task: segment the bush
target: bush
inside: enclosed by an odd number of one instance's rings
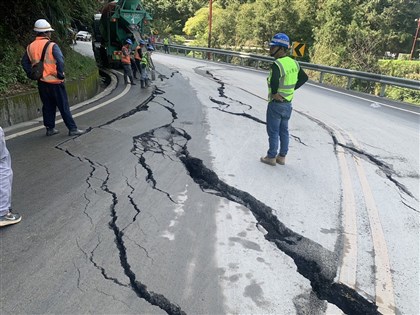
[[[379,63],[381,74],[391,76],[398,77],[420,81],[420,61],[398,60],[380,60]],[[387,87],[386,92],[386,96],[392,99],[406,102],[418,105],[420,105],[420,91],[395,87]]]

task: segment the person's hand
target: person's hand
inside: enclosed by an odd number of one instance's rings
[[[276,93],[277,94],[273,94],[272,97],[273,100],[280,101],[280,102],[284,100],[284,99],[280,94]]]

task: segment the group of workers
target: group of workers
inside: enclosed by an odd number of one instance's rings
[[[124,74],[124,83],[128,85],[128,78],[133,86],[137,84],[133,81],[137,78],[137,72],[139,73],[141,85],[141,88],[145,88],[149,86],[150,82],[149,74],[155,69],[151,56],[154,48],[151,44],[147,44],[144,40],[140,40],[138,44],[134,49],[134,56],[132,56],[132,49],[133,43],[131,39],[126,39],[126,40],[122,48],[122,57],[121,61],[123,66]]]
[[[261,162],[273,166],[277,164],[284,165],[289,146],[289,140],[288,123],[292,113],[292,101],[295,91],[307,81],[308,77],[295,60],[289,57],[290,41],[288,36],[283,33],[277,33],[270,42],[270,54],[274,59],[267,79],[268,87],[268,104],[266,112],[266,126],[269,147],[266,156],[260,158]],[[28,76],[32,79],[32,68],[41,61],[45,62],[41,78],[37,79],[39,94],[43,104],[42,110],[44,124],[46,128],[46,135],[51,136],[60,132],[55,128],[56,107],[58,108],[65,124],[69,131],[68,136],[79,136],[87,131],[78,129],[70,111],[66,90],[64,84],[64,57],[58,45],[50,40],[51,34],[54,30],[46,19],[40,19],[35,22],[34,29],[36,33],[36,38],[27,48],[22,60],[22,66]],[[136,84],[134,80],[138,71],[140,75],[141,88],[149,86],[149,72],[155,69],[151,56],[155,48],[141,39],[135,48],[133,58],[131,52],[133,44],[132,39],[126,39],[122,49],[122,63],[124,71],[124,81],[127,85],[129,78],[132,85]],[[6,147],[4,132],[0,126],[0,227],[21,222],[21,215],[11,212],[11,199],[13,174],[9,152]],[[169,42],[165,42],[166,47]]]

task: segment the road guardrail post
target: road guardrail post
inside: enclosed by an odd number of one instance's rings
[[[347,85],[346,89],[349,90],[350,90],[353,79],[352,77],[348,77],[347,84]]]
[[[383,97],[385,96],[386,86],[386,84],[382,83],[381,82],[381,87],[380,96]]]

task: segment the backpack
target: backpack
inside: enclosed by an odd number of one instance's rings
[[[44,47],[42,53],[41,60],[37,63],[32,66],[31,72],[29,77],[33,80],[39,80],[42,78],[44,69],[44,60],[46,52],[47,49],[51,41],[47,41],[47,42]]]

